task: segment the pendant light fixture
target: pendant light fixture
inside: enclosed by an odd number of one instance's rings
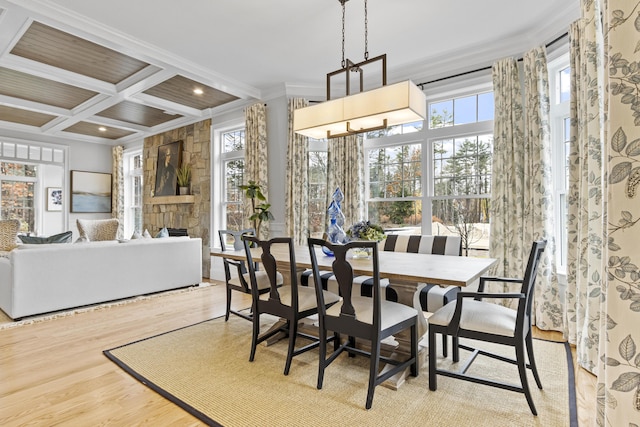
[[[426,99],[424,93],[412,82],[408,80],[387,86],[386,54],[369,59],[368,46],[368,33],[367,0],[364,0],[365,34],[365,44],[364,61],[357,63],[345,58],[345,3],[349,0],[338,0],[342,6],[342,58],[341,69],[328,73],[326,81],[327,89],[327,101],[294,111],[294,132],[316,139],[333,138],[387,128],[386,127],[424,120],[426,116]],[[363,67],[379,62],[381,69],[382,87],[364,91],[364,82]],[[345,74],[345,96],[331,100],[331,78],[341,74]],[[350,73],[359,73],[359,92],[351,95]]]

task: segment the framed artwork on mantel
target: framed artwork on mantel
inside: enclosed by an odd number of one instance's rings
[[[112,210],[112,175],[109,173],[104,173],[80,171],[71,171],[71,213],[110,213]]]
[[[175,196],[177,193],[177,172],[181,164],[182,146],[181,140],[159,146],[158,151],[155,186],[154,197],[161,196]]]

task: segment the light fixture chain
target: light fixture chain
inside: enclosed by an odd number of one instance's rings
[[[346,68],[345,53],[345,4],[347,0],[340,0],[340,1],[342,5],[342,58],[341,65],[343,69]]]
[[[365,45],[364,60],[368,60],[369,55],[368,48],[368,17],[367,0],[364,0],[364,15],[365,21],[364,19],[365,33]]]

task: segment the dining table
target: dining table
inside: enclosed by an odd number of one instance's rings
[[[491,258],[485,258],[386,251],[380,250],[378,254],[380,277],[388,279],[392,288],[397,292],[398,302],[415,308],[418,313],[418,334],[420,339],[425,336],[428,327],[426,318],[423,314],[419,299],[420,290],[428,283],[446,286],[451,285],[465,287],[475,284],[479,277],[487,273],[498,260]],[[271,248],[278,270],[284,277],[284,286],[291,283],[291,269],[288,245],[276,245]],[[302,272],[312,267],[310,254],[308,246],[295,246],[295,269],[298,282]],[[410,354],[410,338],[408,330],[393,336],[398,345],[394,347],[391,357],[401,359]],[[371,259],[350,258],[349,260],[355,275],[364,275],[371,276],[373,272]],[[246,261],[245,250],[223,250],[215,248],[210,251],[210,256]],[[320,270],[330,270],[334,259],[317,248],[316,257]],[[397,389],[404,381],[408,373],[408,371],[389,379],[385,384],[389,388]],[[426,364],[428,350],[425,339],[421,341],[419,351],[422,366]],[[260,249],[252,248],[252,258],[256,261],[260,260]]]

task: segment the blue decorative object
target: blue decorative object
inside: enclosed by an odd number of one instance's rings
[[[341,210],[341,203],[344,198],[344,196],[338,186],[334,192],[332,198],[333,199],[328,208],[327,212],[330,223],[326,231],[327,241],[336,244],[345,244],[348,240],[347,236],[343,228],[345,217]],[[332,257],[334,253],[325,247],[321,248],[325,254]]]

